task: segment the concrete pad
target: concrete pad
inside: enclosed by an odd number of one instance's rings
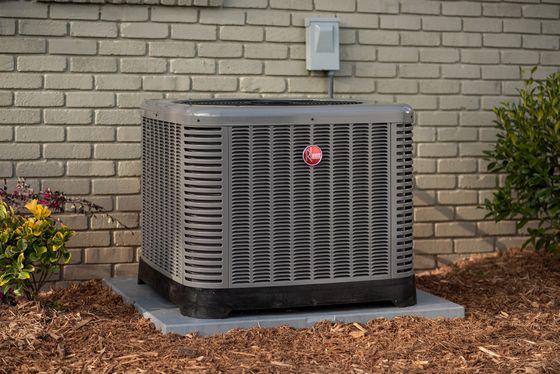
[[[124,298],[124,302],[132,304],[146,318],[153,322],[156,328],[164,333],[170,333],[183,334],[197,332],[201,335],[209,335],[228,331],[235,328],[266,327],[276,327],[282,325],[288,325],[295,328],[309,327],[320,321],[359,322],[363,323],[376,318],[391,318],[399,316],[418,316],[428,318],[444,317],[449,318],[464,318],[464,307],[421,290],[417,290],[417,304],[413,306],[402,308],[391,306],[361,306],[327,307],[308,308],[304,310],[286,311],[272,311],[265,313],[235,315],[225,319],[199,319],[181,315],[178,308],[145,284],[139,285],[135,279],[127,279],[107,278],[103,281],[115,292]]]

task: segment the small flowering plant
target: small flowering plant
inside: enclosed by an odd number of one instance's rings
[[[25,216],[19,213],[5,201],[0,201],[0,285],[4,299],[11,293],[17,296],[23,295],[29,298],[33,298],[45,284],[49,274],[57,270],[60,263],[68,263],[70,255],[65,246],[66,243],[74,233],[68,227],[57,222],[51,216],[51,212],[47,206],[39,203],[37,199],[33,199],[24,206],[31,215]]]

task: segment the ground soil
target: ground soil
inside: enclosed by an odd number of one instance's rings
[[[560,258],[526,251],[510,251],[488,258],[468,261],[418,277],[419,287],[466,306],[467,318],[453,320],[406,317],[389,320],[377,319],[363,325],[322,322],[312,328],[296,330],[288,327],[234,330],[210,337],[163,335],[155,330],[152,325],[99,282],[91,282],[43,295],[42,302],[21,302],[16,306],[0,306],[0,373],[42,372],[55,373],[79,372],[88,373],[124,372],[129,373],[272,373],[370,373],[388,372],[475,373],[560,373]]]

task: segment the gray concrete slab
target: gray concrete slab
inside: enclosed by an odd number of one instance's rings
[[[282,325],[288,325],[295,328],[307,327],[324,320],[346,322],[359,322],[363,323],[376,318],[391,318],[399,316],[419,316],[429,318],[443,317],[448,318],[464,318],[464,307],[421,290],[417,290],[417,304],[411,307],[399,308],[391,306],[359,307],[352,306],[320,308],[286,312],[271,311],[267,314],[248,314],[232,316],[226,319],[199,319],[181,315],[178,308],[146,285],[138,285],[135,279],[127,279],[107,278],[103,281],[118,294],[122,296],[125,302],[132,304],[146,318],[152,321],[157,329],[165,333],[183,334],[197,332],[201,335],[208,335],[227,331],[235,328],[264,327],[274,327]]]

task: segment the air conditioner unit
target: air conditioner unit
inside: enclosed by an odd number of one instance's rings
[[[211,100],[157,100],[145,102],[142,128],[142,247],[138,281],[147,283],[180,307],[182,314],[200,318],[223,318],[233,311],[388,301],[400,307],[417,303],[413,270],[412,201],[412,109],[405,105],[379,105],[357,101],[313,100]]]

